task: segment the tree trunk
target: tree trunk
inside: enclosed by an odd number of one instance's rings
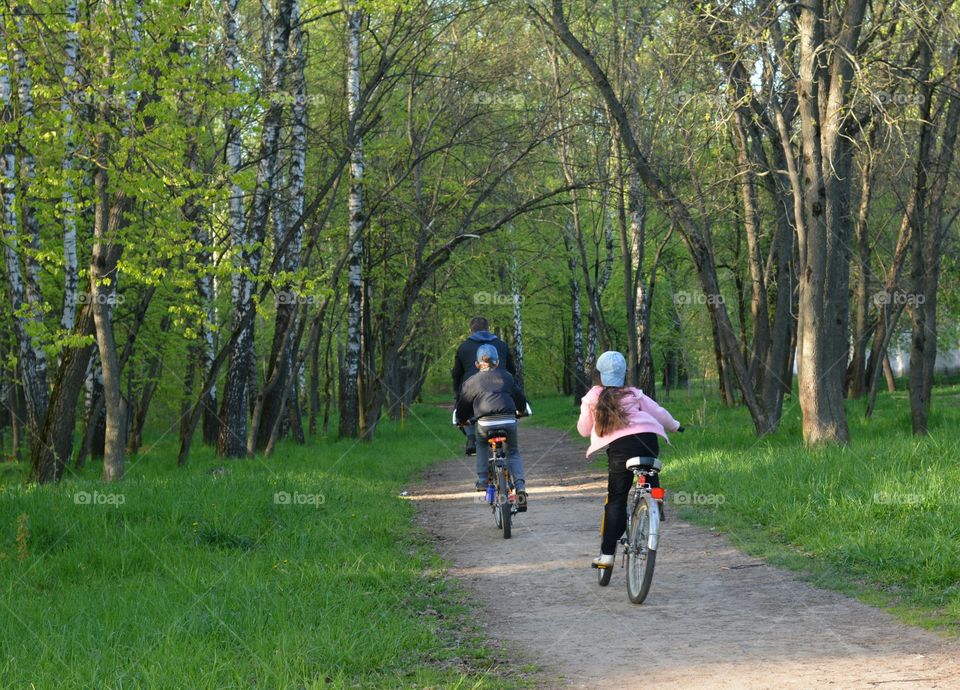
[[[360,400],[359,381],[361,358],[363,282],[362,267],[362,257],[364,253],[362,183],[364,168],[364,158],[361,138],[350,134],[351,154],[350,176],[351,182],[348,201],[350,258],[348,264],[347,306],[345,355],[340,377],[340,415],[338,438],[356,438],[360,428]],[[348,116],[353,128],[360,106],[360,32],[363,14],[358,8],[356,0],[348,0],[348,47],[347,96]]]
[[[749,357],[749,371],[751,380],[756,382],[755,389],[760,394],[763,367],[767,359],[770,347],[769,318],[767,303],[768,296],[760,244],[760,224],[756,189],[747,131],[743,115],[738,109],[734,114],[734,129],[736,142],[740,192],[743,214],[742,218],[747,240],[747,260],[751,282],[750,300],[753,334]]]
[[[854,234],[857,244],[857,279],[854,291],[854,301],[856,306],[853,339],[853,353],[849,367],[847,388],[851,398],[861,398],[866,391],[866,351],[869,338],[870,279],[871,273],[871,248],[868,233],[868,221],[872,189],[873,164],[874,160],[873,148],[879,128],[879,120],[875,120],[871,126],[868,138],[869,145],[864,162],[860,171],[860,200]]]
[[[126,414],[125,403],[120,393],[121,375],[113,329],[113,307],[116,299],[117,269],[122,247],[112,242],[109,226],[118,226],[121,221],[119,215],[112,219],[112,215],[125,213],[127,204],[123,200],[111,208],[107,188],[106,144],[104,140],[100,145],[100,161],[95,174],[97,204],[93,246],[90,268],[90,288],[91,302],[96,332],[96,339],[103,375],[103,397],[106,426],[104,449],[104,463],[103,480],[108,481],[120,480],[124,477],[125,456]]]
[[[65,16],[67,24],[64,47],[66,59],[63,76],[64,90],[60,107],[64,123],[64,152],[61,168],[64,184],[61,200],[63,211],[64,283],[64,294],[61,327],[66,332],[72,331],[76,317],[79,283],[79,271],[77,251],[76,222],[76,206],[73,193],[74,185],[74,158],[75,146],[73,132],[73,102],[78,89],[77,73],[78,39],[75,27],[78,17],[78,0],[67,0]]]
[[[925,272],[931,268],[926,265],[927,255],[927,196],[928,192],[927,175],[933,157],[934,135],[931,117],[932,110],[933,84],[929,82],[931,67],[932,51],[928,41],[921,41],[919,46],[923,101],[921,105],[919,148],[915,177],[915,200],[910,217],[911,235],[911,272],[910,279],[911,291],[910,310],[912,329],[909,379],[909,394],[912,430],[915,435],[926,435],[929,403],[924,384],[924,370],[925,350],[929,343],[929,333],[926,321],[927,311],[922,304],[917,304],[918,296],[921,301],[926,297],[925,289],[926,285]]]
[[[583,323],[581,307],[581,293],[578,260],[577,255],[573,248],[573,238],[572,221],[568,220],[565,226],[564,240],[568,259],[571,313],[572,343],[573,341],[572,361],[567,364],[572,370],[574,404],[578,406],[581,399],[587,390],[587,383],[585,374],[586,368],[583,345]]]
[[[85,381],[92,352],[95,346],[92,341],[85,346],[65,349],[55,378],[50,401],[39,442],[31,452],[31,463],[30,480],[42,483],[57,481],[62,477],[65,468],[71,457],[76,420],[77,402]],[[89,338],[95,333],[92,305],[92,300],[87,299],[75,321],[73,335]]]
[[[892,369],[888,355],[884,355],[882,359],[882,368],[888,392],[891,393],[896,392],[896,384]]]
[[[635,387],[639,386],[641,356],[639,349],[639,336],[641,329],[638,325],[639,312],[635,287],[634,271],[638,264],[633,255],[638,248],[642,253],[643,241],[633,239],[639,224],[636,217],[639,211],[633,184],[625,184],[624,168],[621,153],[622,145],[617,138],[615,144],[615,159],[617,186],[617,214],[623,271],[623,292],[626,321],[627,351],[626,355],[627,367],[626,384]],[[642,255],[639,259],[639,270],[642,270]]]
[[[222,397],[220,413],[221,422],[217,442],[217,454],[224,457],[244,457],[247,453],[247,437],[249,402],[256,383],[256,366],[254,320],[249,318],[241,328],[238,321],[253,305],[254,281],[260,271],[263,242],[269,220],[270,202],[274,192],[283,101],[275,96],[283,90],[291,26],[291,5],[298,0],[281,0],[277,8],[270,34],[268,69],[264,79],[265,91],[273,96],[267,108],[260,140],[256,180],[250,212],[250,219],[242,233],[241,243],[237,244],[234,236],[234,259],[236,268],[232,288],[232,301],[236,330],[241,330],[232,350]],[[237,5],[231,5],[226,23],[230,26]],[[241,229],[233,217],[231,221],[233,231]],[[232,154],[234,162],[240,151],[236,148]],[[239,147],[238,140],[227,145]],[[232,206],[231,213],[237,213]]]
[[[111,198],[109,191],[108,159],[111,146],[109,135],[104,132],[98,135],[97,150],[97,168],[94,179],[96,198],[93,247],[89,272],[91,301],[96,333],[96,338],[103,376],[103,399],[105,419],[105,433],[103,475],[105,482],[123,479],[125,468],[125,453],[127,424],[126,403],[121,394],[121,371],[113,327],[113,310],[117,293],[118,265],[124,247],[117,242],[117,235],[127,222],[126,217],[132,205],[130,197],[123,191],[117,190]],[[140,63],[141,31],[143,20],[143,1],[136,0],[131,27],[131,49],[130,72],[136,74]],[[131,136],[130,125],[139,95],[133,91],[126,91],[125,104],[120,116],[121,136],[126,139]],[[109,82],[113,76],[113,44],[109,40],[104,48],[104,77]],[[101,117],[106,123],[112,119],[110,99],[105,99],[101,107]],[[104,7],[108,17],[113,11],[113,0],[107,0]],[[124,170],[130,166],[132,154],[128,152]]]
[[[265,450],[273,445],[271,438],[275,437],[274,429],[286,411],[285,401],[289,399],[289,390],[295,373],[292,369],[297,349],[290,335],[296,332],[300,298],[293,291],[293,284],[288,282],[280,286],[275,317],[274,336],[267,379],[277,379],[270,391],[262,390],[257,404],[262,407],[259,422],[251,431],[256,439],[248,451]],[[290,220],[300,218],[304,210],[304,182],[306,151],[307,106],[304,75],[305,60],[299,11],[299,1],[291,4],[291,58],[293,77],[293,102],[291,110],[291,151],[289,163],[289,192],[276,195],[274,231],[276,245],[280,244]],[[300,268],[302,245],[302,230],[298,230],[287,246],[283,256],[283,271],[294,275]]]
[[[524,368],[523,345],[523,326],[521,306],[522,299],[517,277],[516,258],[514,254],[511,258],[510,282],[511,286],[513,313],[513,333],[514,349],[513,353],[516,370],[515,379],[516,384],[522,391],[524,388]]]
[[[816,0],[800,7],[799,36],[800,63],[798,85],[803,181],[801,186],[802,223],[798,222],[800,266],[798,345],[799,399],[803,415],[803,438],[807,445],[850,442],[844,404],[844,374],[846,367],[849,260],[846,240],[849,228],[844,201],[849,195],[850,144],[842,129],[853,65],[850,56],[855,53],[865,8],[865,0],[849,0],[834,35],[825,38],[826,19],[821,1]],[[828,42],[832,47],[829,65],[823,65],[822,56]]]
[[[128,452],[137,453],[142,445],[143,433],[149,408],[160,379],[163,367],[162,345],[163,341],[161,337],[161,346],[151,354],[148,361],[147,370],[147,378],[133,417],[128,442]],[[172,321],[171,314],[167,311],[161,320],[159,331],[164,337],[168,333]]]
[[[3,201],[2,227],[5,265],[10,296],[13,328],[18,347],[20,368],[26,415],[25,425],[31,442],[31,456],[40,451],[35,446],[40,438],[49,400],[46,357],[36,334],[43,324],[39,306],[43,304],[39,281],[39,266],[35,257],[39,249],[39,226],[29,194],[29,188],[35,174],[32,154],[24,151],[21,158],[22,184],[18,190],[17,144],[6,137],[0,155],[0,195]],[[21,126],[33,126],[32,88],[24,51],[19,40],[15,43],[13,59],[17,72]],[[0,101],[4,125],[10,123],[13,117],[12,88],[6,59],[0,61]],[[22,213],[22,234],[29,246],[22,259],[23,269],[18,248],[18,207]],[[14,11],[17,33],[22,39],[23,31],[23,8],[16,4]],[[6,34],[4,30],[1,47],[6,54]]]
[[[944,99],[949,103],[942,109],[946,111],[939,156],[933,157],[935,132],[929,132],[929,141],[920,145],[925,154],[920,160],[917,185],[921,190],[926,188],[928,165],[931,179],[928,208],[919,200],[914,215],[912,245],[912,294],[907,297],[913,317],[912,344],[910,362],[910,389],[911,415],[914,434],[926,434],[932,393],[937,346],[937,296],[942,259],[942,245],[952,221],[946,219],[944,204],[954,158],[960,113],[960,77],[954,77],[951,89],[945,90]],[[930,130],[933,88],[924,89],[926,95],[923,133]],[[960,66],[960,42],[954,44],[954,73]],[[922,50],[930,51],[929,45],[924,41]]]

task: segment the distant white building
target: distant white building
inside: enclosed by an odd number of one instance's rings
[[[960,374],[960,349],[955,348],[947,350],[938,349],[934,370],[935,374]],[[899,378],[909,374],[910,349],[902,344],[896,346],[892,344],[888,350],[891,368],[894,377]],[[795,356],[793,368],[794,375],[798,374],[797,362]],[[905,340],[909,344],[909,334]],[[869,349],[866,354],[869,358]]]
[[[944,351],[939,349],[935,362],[934,373],[939,374],[955,374],[960,372],[960,349],[953,349]],[[910,353],[908,349],[889,350],[889,357],[892,371],[895,377],[901,377],[909,374],[909,367]]]

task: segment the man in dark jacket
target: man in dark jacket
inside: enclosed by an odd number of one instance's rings
[[[461,387],[465,381],[476,373],[477,350],[481,345],[488,344],[496,348],[499,360],[503,364],[503,368],[513,376],[516,372],[515,365],[511,354],[508,345],[488,330],[490,322],[484,317],[478,316],[471,319],[470,326],[471,334],[458,348],[451,374],[452,374],[455,399],[459,399],[459,395]],[[476,455],[476,449],[475,432],[472,426],[468,424],[463,427],[467,437],[466,450],[466,455]]]
[[[525,473],[519,451],[516,416],[526,410],[527,404],[524,394],[516,387],[512,374],[498,368],[499,353],[492,344],[483,344],[477,350],[475,366],[477,373],[464,381],[461,388],[456,411],[458,422],[465,423],[470,419],[499,415],[509,415],[509,421],[502,426],[506,431],[508,467],[514,482],[520,505],[526,508]],[[488,483],[487,472],[489,453],[484,430],[478,426],[477,434],[482,438],[477,450],[477,491],[484,491]]]

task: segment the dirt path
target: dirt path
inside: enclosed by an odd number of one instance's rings
[[[734,549],[725,537],[667,516],[650,596],[641,607],[627,600],[623,570],[618,567],[608,588],[599,588],[589,562],[599,551],[598,522],[605,489],[606,474],[586,466],[581,451],[562,432],[528,427],[521,430],[521,444],[527,470],[531,509],[515,518],[512,540],[503,540],[488,509],[473,491],[473,459],[461,456],[431,470],[411,492],[418,505],[420,520],[436,537],[438,552],[452,563],[451,575],[460,579],[482,604],[490,638],[505,638],[516,659],[532,661],[546,671],[539,678],[541,687],[774,688],[960,688],[960,645],[896,621],[890,615],[840,595],[815,588]]]

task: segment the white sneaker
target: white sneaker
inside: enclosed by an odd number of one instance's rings
[[[615,560],[615,555],[611,555],[601,554],[598,558],[593,559],[592,563],[593,567],[599,567],[604,568],[613,567]]]

